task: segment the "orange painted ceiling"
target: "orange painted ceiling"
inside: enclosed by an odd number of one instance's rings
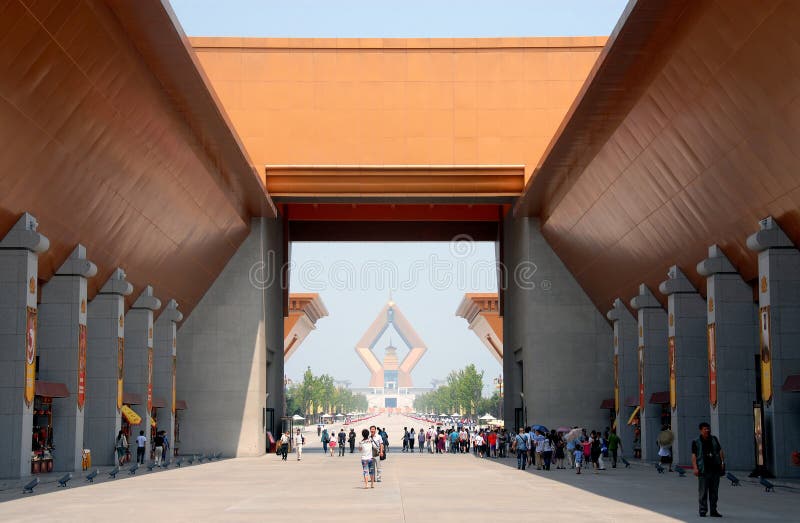
[[[395,39],[303,39],[199,38],[191,38],[197,56],[258,170],[265,175],[267,189],[279,201],[308,198],[355,201],[374,196],[391,197],[395,199],[445,197],[483,199],[491,198],[509,201],[522,193],[526,176],[536,165],[602,48],[606,38]]]
[[[704,284],[694,265],[706,257],[708,245],[718,243],[748,281],[757,275],[757,257],[745,247],[745,237],[758,229],[758,220],[772,214],[794,241],[800,245],[800,105],[800,3],[792,0],[745,2],[698,0],[631,2],[587,84],[516,207],[516,214],[540,216],[544,235],[601,310],[610,309],[614,297],[631,298],[642,281],[655,290],[670,265],[677,263],[701,290]]]

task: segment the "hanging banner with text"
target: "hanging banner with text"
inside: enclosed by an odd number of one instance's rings
[[[709,400],[712,407],[716,409],[717,403],[717,366],[716,341],[715,324],[711,323],[707,327],[708,359],[709,377]]]
[[[123,388],[124,366],[124,338],[120,337],[118,339],[118,356],[117,365],[118,369],[117,380],[117,406],[118,410],[121,410],[123,405]]]
[[[675,340],[674,336],[670,336],[668,340],[668,348],[669,380],[670,406],[672,410],[675,410],[677,401],[676,378],[676,359]]]
[[[761,397],[765,404],[769,404],[772,399],[772,377],[771,354],[770,325],[770,313],[769,306],[760,308],[760,350],[761,384]]]
[[[26,307],[26,327],[25,350],[25,376],[24,399],[26,406],[30,407],[33,402],[35,394],[36,350],[37,340],[36,342],[37,330],[37,309],[32,307]]]
[[[150,413],[152,412],[153,386],[152,382],[153,376],[153,347],[148,347],[147,352],[147,397],[146,402],[147,412]]]
[[[176,356],[172,356],[172,411],[173,417],[176,412]]]
[[[638,374],[639,382],[639,407],[641,411],[644,411],[645,405],[645,398],[644,375],[644,346],[642,345],[638,347],[638,366],[639,370]]]
[[[87,326],[79,323],[78,342],[78,373],[77,396],[77,405],[80,411],[83,409],[85,402],[86,364],[87,336]]]

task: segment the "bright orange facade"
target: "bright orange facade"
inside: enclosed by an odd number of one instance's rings
[[[281,195],[319,194],[322,180],[337,175],[330,167],[353,166],[384,177],[393,176],[407,180],[403,166],[478,167],[489,170],[475,187],[474,194],[521,195],[523,179],[509,179],[509,168],[525,179],[531,175],[605,44],[606,37],[463,39],[287,39],[209,38],[191,38],[195,52],[257,170],[265,175],[268,192],[279,201]],[[410,194],[421,180],[418,176],[404,187]],[[303,172],[292,184],[291,169]],[[387,194],[394,194],[391,183],[386,181]],[[462,183],[463,176],[453,176],[454,184]],[[492,170],[500,167],[498,175],[492,182]],[[270,170],[277,171],[271,187]],[[352,193],[350,186],[341,191]]]

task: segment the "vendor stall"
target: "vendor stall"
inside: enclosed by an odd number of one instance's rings
[[[53,454],[55,450],[53,446],[53,398],[63,398],[71,396],[65,384],[59,383],[37,381],[35,387],[32,436],[31,470],[32,474],[51,472],[53,468]]]

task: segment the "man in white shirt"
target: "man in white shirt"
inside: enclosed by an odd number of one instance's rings
[[[380,457],[383,456],[385,451],[382,437],[377,434],[376,426],[370,426],[370,440],[374,448],[378,449],[378,456],[374,457],[375,462],[376,480],[377,482],[381,482],[381,461]]]
[[[136,438],[137,444],[137,463],[144,464],[145,451],[147,439],[144,435],[144,431],[140,430],[139,436]]]
[[[300,429],[298,428],[294,437],[294,444],[297,456],[297,460],[300,461],[302,456],[302,453],[304,438],[300,431]]]

